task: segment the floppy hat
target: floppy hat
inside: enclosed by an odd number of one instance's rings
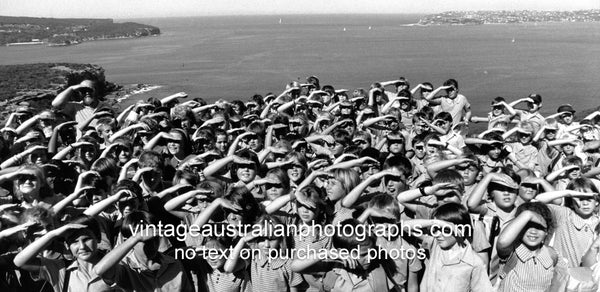
[[[491,181],[493,183],[495,183],[506,187],[512,189],[517,190],[519,187],[517,183],[509,176],[505,174],[501,173],[497,173]]]

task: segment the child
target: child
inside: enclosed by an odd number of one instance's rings
[[[447,112],[451,114],[451,124],[456,125],[463,121],[467,126],[471,116],[471,105],[465,96],[459,93],[459,89],[457,81],[453,79],[449,79],[443,83],[443,86],[439,87],[426,97],[430,105],[435,106],[437,105],[436,112]],[[448,94],[437,100],[433,98],[442,90],[445,90]]]
[[[366,209],[358,219],[358,221],[363,222],[368,221],[368,223],[373,224],[375,228],[383,228],[388,232],[383,236],[377,237],[376,245],[383,248],[388,256],[395,251],[402,251],[406,253],[401,256],[392,258],[396,266],[397,273],[391,275],[396,283],[408,292],[418,291],[419,287],[418,275],[422,268],[421,258],[417,249],[398,234],[393,234],[391,226],[401,222],[402,208],[394,197],[387,194],[377,194],[369,201]]]
[[[97,248],[100,237],[100,227],[98,223],[94,218],[83,215],[57,229],[50,231],[43,236],[26,247],[15,257],[14,261],[15,265],[29,271],[41,279],[48,281],[53,287],[55,292],[70,291],[120,291],[120,289],[111,286],[100,279],[93,269],[95,265],[99,262],[103,255]],[[37,258],[36,255],[54,240],[66,235],[65,243],[75,259],[70,265],[61,259],[52,259],[44,257]]]
[[[562,191],[549,192],[538,195],[537,198],[540,202],[548,203],[558,198],[566,197],[565,206],[562,206],[550,204],[549,207],[556,221],[562,223],[557,226],[553,245],[559,254],[567,259],[569,267],[576,267],[580,266],[582,258],[591,245],[595,237],[594,229],[600,221],[600,217],[595,213],[599,203],[597,197],[598,189],[590,179],[582,178],[577,178],[568,184],[567,189]]]
[[[291,265],[293,271],[304,273],[325,272],[325,276],[322,282],[322,290],[339,292],[346,291],[367,291],[380,292],[395,291],[400,288],[390,275],[394,273],[393,268],[386,256],[373,257],[372,250],[377,250],[376,242],[374,237],[356,232],[362,224],[354,219],[348,219],[340,223],[347,232],[341,232],[339,228],[334,235],[333,242],[335,249],[328,250],[324,257],[320,254],[294,260]],[[349,251],[354,251],[356,256],[348,256]]]
[[[554,270],[559,263],[556,251],[552,248],[544,244],[547,237],[553,230],[555,221],[549,209],[545,204],[538,202],[527,202],[517,208],[516,217],[501,231],[497,244],[497,252],[499,256],[506,263],[499,274],[499,292],[510,291],[545,291],[550,285],[554,274]]]
[[[280,228],[284,226],[278,219],[269,215],[262,215],[256,222],[251,232],[239,240],[225,264],[224,269],[227,272],[233,272],[238,264],[241,251],[248,244],[251,248],[253,257],[249,264],[252,282],[252,291],[256,291],[267,292],[272,291],[277,292],[288,291],[290,292],[297,291],[297,288],[303,281],[301,276],[290,269],[291,260],[287,252],[287,245],[286,238],[275,236],[275,233],[269,232]],[[271,256],[276,252],[279,256]]]
[[[473,191],[470,196],[467,203],[470,212],[477,214],[481,217],[486,227],[486,236],[493,247],[497,238],[498,232],[503,229],[514,216],[516,209],[516,202],[519,185],[520,180],[518,176],[512,177],[503,173],[488,173],[481,181]],[[490,274],[492,281],[495,281],[499,266],[499,259],[495,252],[496,248],[493,248],[490,257]],[[490,196],[491,202],[482,203],[483,196],[486,192]]]
[[[329,212],[326,202],[322,199],[323,195],[321,190],[313,185],[310,185],[292,194],[279,197],[266,207],[266,212],[270,214],[274,213],[281,209],[289,214],[284,223],[298,225],[298,234],[293,234],[293,247],[297,254],[295,258],[307,256],[309,252],[316,251],[323,249],[330,249],[332,246],[331,238],[324,235],[322,227],[327,223],[330,218]],[[303,279],[311,286],[306,290],[313,292],[320,291],[320,282],[325,273],[314,273],[312,274],[303,274]]]
[[[245,270],[243,262],[230,273],[225,272],[224,268],[226,261],[227,250],[231,247],[230,243],[230,239],[221,237],[222,238],[211,238],[199,249],[201,260],[197,265],[198,277],[198,291],[217,292],[243,292],[250,291],[250,279],[247,270]]]
[[[512,119],[517,113],[510,105],[506,104],[505,99],[499,96],[493,100],[491,105],[492,109],[485,118],[481,117],[472,117],[470,121],[477,122],[488,122],[488,129],[499,128],[507,130],[508,126]],[[505,108],[509,113],[510,114],[505,114]]]
[[[451,202],[441,205],[434,210],[430,220],[412,220],[405,222],[406,226],[415,229],[412,227],[425,228],[430,227],[431,235],[424,238],[423,247],[430,251],[429,262],[426,267],[419,291],[427,292],[446,291],[493,291],[486,270],[486,265],[473,249],[470,242],[472,235],[471,219],[467,210],[464,206],[458,203]]]
[[[121,228],[121,233],[125,241],[116,247],[99,261],[94,268],[95,273],[108,283],[113,283],[127,290],[134,291],[195,291],[193,286],[180,262],[169,256],[158,252],[159,240],[151,231],[152,226],[157,224],[153,216],[145,212],[134,211],[126,217]],[[133,230],[139,230],[134,235]]]

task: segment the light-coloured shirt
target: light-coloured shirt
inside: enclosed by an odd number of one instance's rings
[[[444,250],[437,244],[436,240],[432,240],[423,246],[428,247],[431,255],[424,274],[420,287],[420,292],[484,292],[493,291],[493,288],[488,278],[487,269],[482,259],[477,255],[468,242],[464,247],[459,247],[456,249]]]
[[[124,290],[114,285],[109,285],[102,280],[93,270],[87,270],[83,267],[80,267],[76,260],[67,267],[64,260],[58,259],[42,258],[39,274],[39,278],[48,281],[52,286],[55,292],[63,292],[67,271],[69,274],[68,287],[66,291],[73,292],[97,292],[124,291]]]
[[[585,219],[581,217],[569,208],[551,204],[548,205],[552,212],[555,219],[558,223],[554,235],[554,247],[560,255],[568,260],[568,267],[579,267],[583,256],[587,251],[593,242],[595,238],[594,230],[600,221],[599,215],[593,215],[589,218]]]
[[[510,256],[517,256],[516,265],[505,276],[502,272],[500,276],[501,280],[499,287],[498,292],[543,292],[550,286],[554,273],[555,263],[551,255],[549,247],[542,245],[540,250],[531,251],[521,243]]]
[[[459,124],[463,118],[465,112],[469,111],[471,106],[466,97],[462,94],[458,94],[456,98],[452,99],[445,97],[440,98],[440,105],[435,108],[434,109],[436,113],[442,112],[446,112],[450,113],[453,119],[453,125]]]

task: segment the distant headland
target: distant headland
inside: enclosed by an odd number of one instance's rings
[[[116,23],[111,19],[74,19],[19,17],[0,16],[0,45],[36,45],[63,46],[76,44],[87,41],[112,39],[135,38],[156,35],[160,34],[160,29],[153,26],[131,22],[120,23]]]
[[[518,11],[456,11],[446,12],[424,16],[416,25],[471,25],[494,24],[529,23],[560,22],[595,22],[600,21],[600,10],[594,10],[564,11],[530,11],[526,10]]]

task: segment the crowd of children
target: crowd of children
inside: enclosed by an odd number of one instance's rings
[[[368,89],[338,90],[310,75],[305,83],[291,82],[281,94],[254,95],[247,100],[221,100],[211,103],[179,93],[161,99],[151,98],[119,110],[103,102],[103,82],[88,80],[69,86],[52,100],[52,109],[34,112],[28,103],[19,104],[0,131],[0,237],[2,272],[1,291],[167,291],[254,292],[307,291],[465,291],[600,291],[600,218],[598,214],[600,180],[600,111],[575,120],[575,109],[567,103],[550,116],[541,115],[542,97],[536,93],[512,102],[500,96],[492,99],[490,113],[475,117],[456,80],[449,79],[436,89],[429,81],[411,87],[405,78],[373,83]],[[156,226],[171,226],[179,233],[165,232]]]

